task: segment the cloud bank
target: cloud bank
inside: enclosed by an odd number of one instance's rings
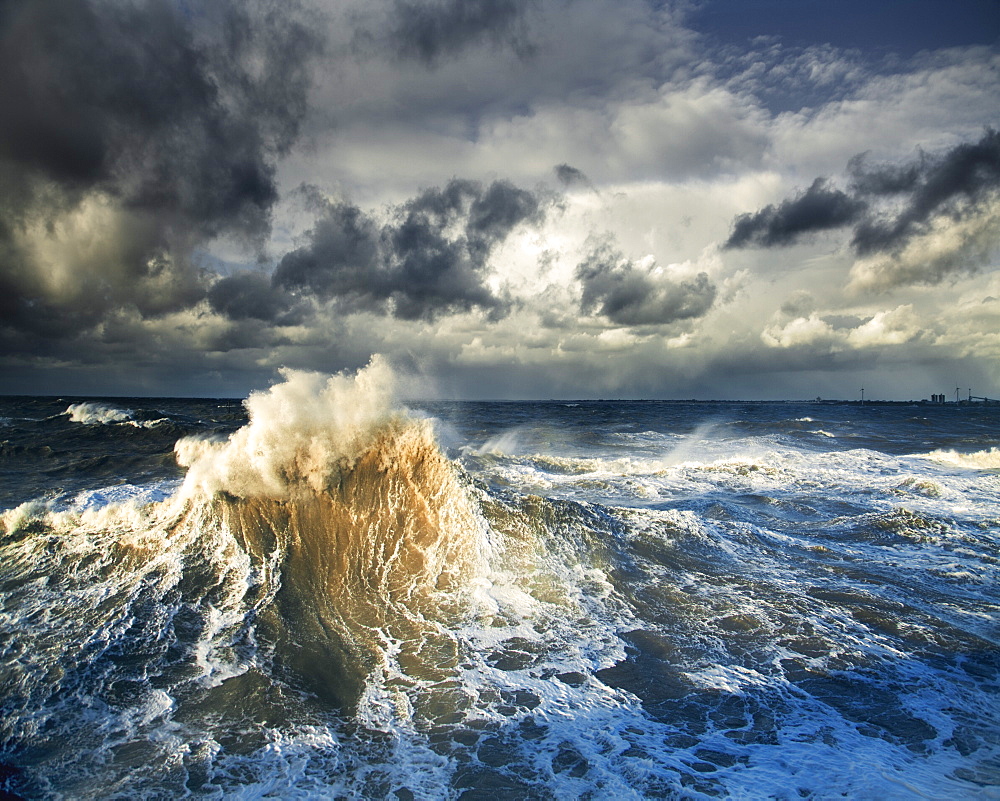
[[[681,3],[622,1],[292,0],[16,0],[0,5],[0,370],[7,391],[241,395],[274,379],[281,367],[332,372],[365,364],[375,352],[426,373],[446,396],[539,396],[773,397],[835,393],[848,383],[884,381],[888,391],[924,395],[958,379],[1000,395],[1000,142],[994,109],[1000,107],[1000,52],[981,38],[939,46],[867,51],[827,40],[729,36],[719,16]]]

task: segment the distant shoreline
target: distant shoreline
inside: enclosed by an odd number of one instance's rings
[[[553,398],[541,399],[523,398],[519,399],[501,398],[479,399],[457,398],[402,399],[402,405],[417,405],[423,403],[496,403],[583,404],[615,403],[632,404],[777,404],[831,406],[914,406],[940,408],[973,407],[1000,407],[1000,399],[949,400],[942,402],[925,399],[917,400],[889,400],[873,399],[857,400],[835,399],[757,399],[647,398]],[[85,395],[64,394],[48,395],[0,394],[0,401],[64,401],[68,403],[84,401],[111,402],[115,403],[153,401],[197,401],[232,405],[241,404],[246,397],[177,396]]]

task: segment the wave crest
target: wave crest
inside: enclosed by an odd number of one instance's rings
[[[64,413],[69,416],[71,421],[87,425],[94,425],[126,422],[132,420],[132,412],[101,404],[90,402],[82,402],[69,405]]]
[[[189,437],[177,441],[174,449],[179,463],[188,469],[184,487],[185,494],[225,492],[238,497],[289,498],[297,488],[319,493],[331,484],[342,471],[349,469],[387,426],[402,424],[408,417],[394,406],[394,373],[383,359],[376,357],[355,376],[340,374],[332,376],[283,369],[284,381],[265,392],[252,393],[245,402],[250,422],[223,442]]]
[[[952,450],[935,450],[928,455],[935,461],[960,467],[976,469],[1000,469],[1000,449],[993,447],[988,450],[966,453],[962,453]]]
[[[70,421],[86,425],[104,425],[121,424],[143,429],[149,429],[169,423],[168,418],[162,417],[155,419],[134,419],[137,413],[130,409],[121,409],[111,406],[93,402],[81,402],[69,405],[63,414],[69,416]]]

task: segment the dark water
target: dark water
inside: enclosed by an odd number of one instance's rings
[[[149,399],[0,399],[0,788],[23,798],[999,798],[1000,789],[1000,408],[967,406],[612,402],[423,403],[401,418],[372,368],[361,380],[290,377],[250,408],[224,401]]]

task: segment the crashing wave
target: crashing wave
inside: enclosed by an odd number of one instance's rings
[[[929,457],[935,461],[955,466],[976,469],[1000,469],[1000,449],[994,447],[987,450],[978,451],[969,453],[960,453],[950,449],[939,449],[930,453]]]
[[[125,410],[114,407],[92,402],[82,402],[68,406],[63,414],[68,415],[71,422],[80,423],[86,425],[99,425],[124,424],[139,428],[150,429],[170,422],[164,417],[152,420],[134,420],[135,411]]]
[[[405,685],[440,682],[455,671],[458,647],[452,627],[467,614],[476,578],[485,572],[487,539],[482,518],[453,465],[438,448],[431,421],[413,416],[393,402],[394,373],[384,361],[376,359],[354,376],[286,371],[282,382],[246,400],[249,422],[224,441],[184,438],[174,446],[179,463],[188,469],[182,485],[169,499],[150,503],[132,502],[65,511],[25,506],[3,517],[7,533],[39,525],[72,536],[82,550],[100,549],[108,570],[142,574],[171,553],[181,573],[210,570],[221,578],[240,563],[239,579],[225,602],[204,608],[204,614],[256,620],[282,662],[315,693],[347,708],[388,677]],[[125,412],[91,404],[76,404],[69,412],[77,420],[122,422]],[[248,606],[248,585],[265,587],[250,594],[259,599]],[[221,675],[240,671],[230,665]]]
[[[64,414],[68,415],[71,421],[87,425],[94,425],[127,422],[132,420],[133,413],[129,410],[124,410],[113,407],[91,402],[82,402],[69,405]]]

